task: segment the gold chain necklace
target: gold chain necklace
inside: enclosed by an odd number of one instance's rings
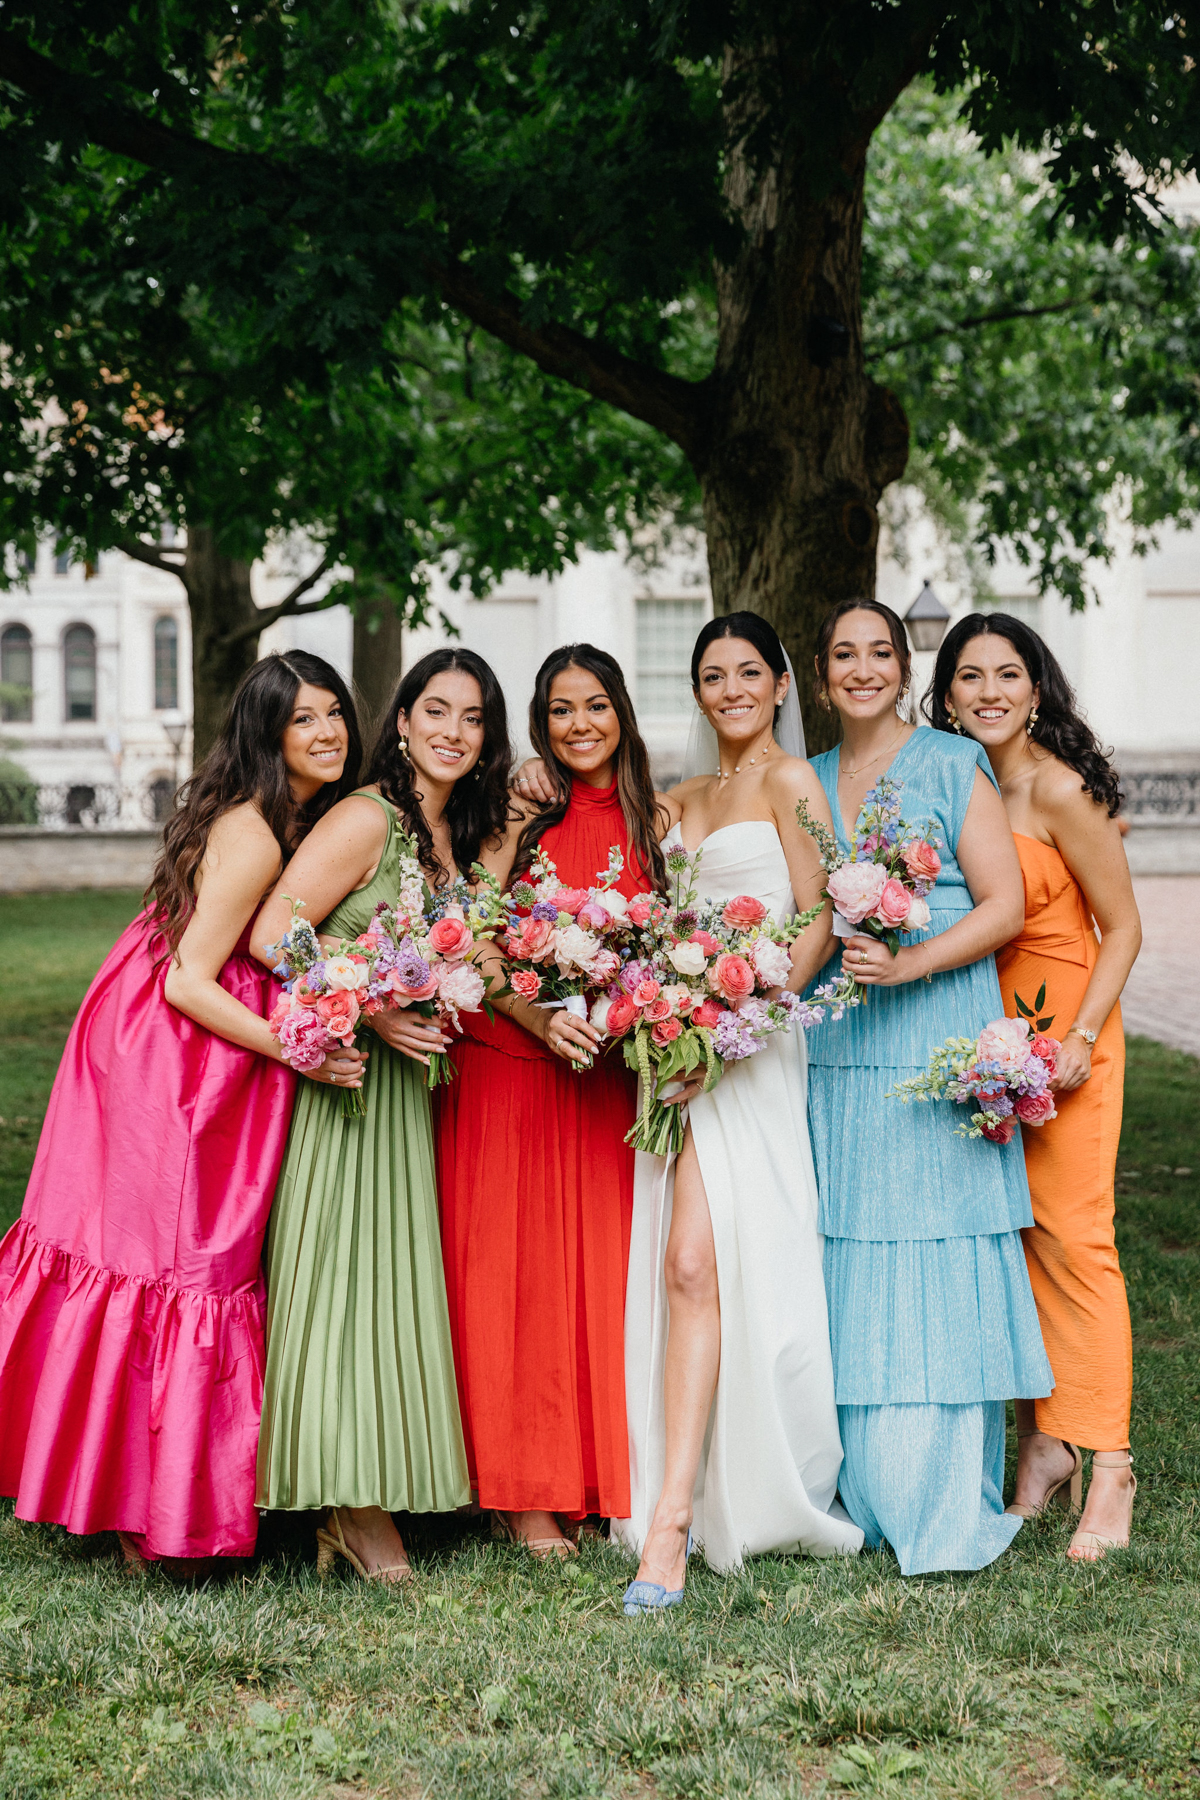
[[[906,728],[902,726],[900,734],[881,752],[864,764],[854,769],[842,766],[839,754],[839,774],[853,777],[870,767],[883,756],[900,742]]]

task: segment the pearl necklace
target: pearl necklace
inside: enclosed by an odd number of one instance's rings
[[[753,767],[760,757],[765,760],[774,742],[773,738],[768,740],[767,744],[757,756],[748,759],[748,767]],[[731,778],[733,774],[741,772],[741,764],[736,764],[732,771],[719,770],[719,778],[723,780]]]

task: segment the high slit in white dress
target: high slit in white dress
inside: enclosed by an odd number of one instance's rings
[[[864,1539],[835,1498],[842,1459],[833,1381],[816,1184],[806,1113],[807,1063],[802,1031],[776,1034],[757,1055],[729,1066],[714,1090],[691,1101],[688,1114],[712,1220],[720,1292],[721,1352],[719,1376],[695,1487],[693,1535],[711,1568],[736,1570],[746,1554],[803,1550],[815,1555],[856,1553]],[[631,1467],[631,1517],[612,1523],[613,1536],[638,1555],[662,1487],[665,1450],[663,1379],[669,1322],[663,1268],[672,1210],[675,1159],[637,1155],[626,1313],[626,1375]],[[796,912],[785,854],[773,822],[751,821],[725,826],[705,839],[699,871],[700,895],[722,902],[738,894],[755,895],[780,920]],[[663,848],[683,841],[674,826]]]

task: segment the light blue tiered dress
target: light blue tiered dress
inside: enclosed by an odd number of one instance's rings
[[[905,1574],[984,1567],[1008,1546],[1022,1521],[1003,1512],[1005,1400],[1045,1396],[1052,1385],[1018,1232],[1033,1220],[1019,1136],[1006,1146],[957,1137],[952,1127],[964,1116],[947,1102],[904,1105],[884,1096],[897,1080],[926,1068],[931,1051],[951,1035],[973,1035],[1004,1012],[992,955],[971,965],[894,988],[871,988],[867,1003],[809,1032],[809,1118],[818,1177],[836,1392],[845,1459],[839,1485],[842,1502],[871,1545],[889,1541]],[[931,925],[906,943],[940,934],[972,909],[972,899],[954,855],[979,768],[992,779],[983,750],[968,739],[920,728],[900,749],[886,773],[901,787],[902,816],[920,830],[933,818],[942,841],[940,878],[930,895]],[[840,843],[848,847],[837,792],[838,750],[812,759],[829,798]],[[816,979],[829,981],[839,968],[832,960]]]

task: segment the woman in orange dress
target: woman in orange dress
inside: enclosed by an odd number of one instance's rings
[[[1053,1498],[1077,1508],[1081,1497],[1082,1447],[1094,1450],[1087,1503],[1067,1554],[1077,1560],[1093,1560],[1128,1543],[1135,1485],[1129,1448],[1132,1364],[1129,1310],[1114,1237],[1114,1178],[1122,1111],[1125,1054],[1119,997],[1140,948],[1141,928],[1117,820],[1118,779],[1081,716],[1063,671],[1041,639],[1022,622],[1001,614],[969,615],[946,634],[924,706],[934,726],[966,733],[984,746],[1000,786],[1021,859],[1026,901],[1024,929],[996,958],[1007,1015],[1053,1016],[1047,1031],[1061,1041],[1053,1087],[1058,1116],[1037,1130],[1022,1131],[1035,1225],[1023,1232],[1028,1268],[1055,1385],[1048,1399],[1015,1401],[1019,1449],[1016,1491],[1010,1512],[1037,1518]]]
[[[633,1199],[633,1151],[623,1140],[636,1114],[635,1082],[617,1052],[599,1056],[590,1071],[569,1067],[590,1055],[600,1034],[564,1010],[543,1010],[511,994],[494,1002],[498,1016],[463,1014],[464,1036],[451,1053],[458,1078],[440,1092],[435,1125],[443,1251],[462,1418],[473,1489],[506,1534],[542,1556],[571,1553],[561,1521],[628,1514],[630,1494],[624,1383],[624,1303]],[[556,650],[540,669],[530,710],[530,737],[558,791],[554,803],[540,811],[518,807],[504,847],[482,858],[503,882],[526,868],[536,845],[554,862],[564,887],[589,887],[605,870],[613,843],[626,859],[617,888],[628,898],[665,882],[658,837],[666,827],[619,665],[603,651],[582,643]]]

